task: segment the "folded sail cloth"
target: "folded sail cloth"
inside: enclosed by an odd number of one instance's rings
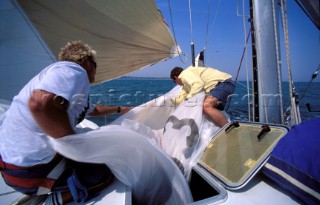
[[[77,161],[96,163],[105,163],[119,180],[132,188],[132,193],[139,204],[185,204],[192,201],[192,197],[186,181],[179,169],[176,166],[165,154],[150,143],[146,138],[131,130],[117,125],[111,125],[102,127],[98,129],[81,134],[72,135],[56,140],[50,137],[50,141],[56,151],[67,157]]]
[[[205,93],[203,92],[191,98],[183,103],[175,109],[170,101],[171,97],[176,95],[182,88],[176,87],[163,96],[136,107],[107,126],[103,126],[95,130],[87,131],[81,134],[71,135],[57,140],[50,138],[50,142],[55,150],[65,156],[77,161],[97,163],[105,163],[117,178],[125,184],[131,187],[133,195],[139,204],[184,204],[192,202],[192,196],[186,179],[189,178],[192,167],[199,159],[203,151],[213,135],[219,128],[207,119],[202,112]],[[175,162],[179,165],[185,176],[182,173]]]

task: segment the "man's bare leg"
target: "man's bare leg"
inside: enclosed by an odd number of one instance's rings
[[[211,118],[213,122],[217,124],[220,128],[227,124],[228,122],[228,121],[225,116],[224,116],[222,112],[215,108],[217,104],[218,100],[218,99],[212,96],[206,96],[205,100],[204,101],[203,110],[206,115]]]

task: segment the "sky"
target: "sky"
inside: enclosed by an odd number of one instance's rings
[[[205,48],[206,62],[207,66],[213,67],[236,76],[245,44],[245,39],[248,33],[250,26],[248,21],[249,5],[242,6],[243,0],[190,0],[192,24],[190,22],[189,1],[185,0],[170,0],[171,16],[168,4],[168,0],[155,0],[164,17],[172,33],[185,55],[180,58],[176,57],[130,74],[128,76],[143,77],[168,77],[171,70],[174,66],[179,66],[186,68],[191,65],[191,41],[195,46],[195,52],[196,54]],[[292,73],[292,78],[294,82],[309,81],[312,75],[320,64],[320,33],[318,29],[298,6],[294,0],[287,0],[290,58],[290,62]],[[246,76],[251,76],[251,37],[246,52],[239,74],[239,80],[246,80]],[[280,35],[281,43],[282,77],[283,81],[288,81],[287,63],[282,31],[282,26]],[[320,76],[313,81],[320,82]]]

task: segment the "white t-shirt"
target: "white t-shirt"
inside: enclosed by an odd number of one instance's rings
[[[61,96],[69,101],[68,115],[71,124],[75,127],[82,115],[84,116],[89,107],[89,103],[88,98],[90,85],[86,71],[78,64],[70,62],[62,61],[50,65],[43,70],[36,76],[27,83],[17,96],[14,97],[13,101],[4,118],[3,123],[0,127],[0,154],[3,160],[8,163],[20,166],[30,166],[42,163],[47,163],[54,157],[56,153],[49,145],[47,139],[47,135],[37,124],[33,118],[28,106],[28,102],[31,95],[34,90],[44,90]]]

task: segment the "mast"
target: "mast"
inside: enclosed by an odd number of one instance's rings
[[[279,36],[279,30],[277,10],[278,4],[277,0],[252,0],[252,13],[254,29],[254,38],[256,53],[256,67],[257,72],[252,75],[256,78],[252,80],[257,82],[258,91],[253,91],[258,93],[259,99],[257,100],[259,109],[258,113],[259,117],[255,116],[254,119],[264,123],[281,123],[281,112],[280,97],[280,90],[281,76],[279,71],[280,69]]]
[[[252,64],[253,80],[252,84],[253,92],[253,121],[255,122],[259,122],[259,103],[258,76],[257,63],[257,59],[255,43],[255,39],[254,37],[255,31],[253,23],[253,5],[252,0],[250,0],[250,21],[252,30],[251,34],[252,44]]]
[[[192,61],[192,65],[194,68],[195,64],[195,53],[194,48],[194,44],[192,41],[191,45],[191,49]]]

